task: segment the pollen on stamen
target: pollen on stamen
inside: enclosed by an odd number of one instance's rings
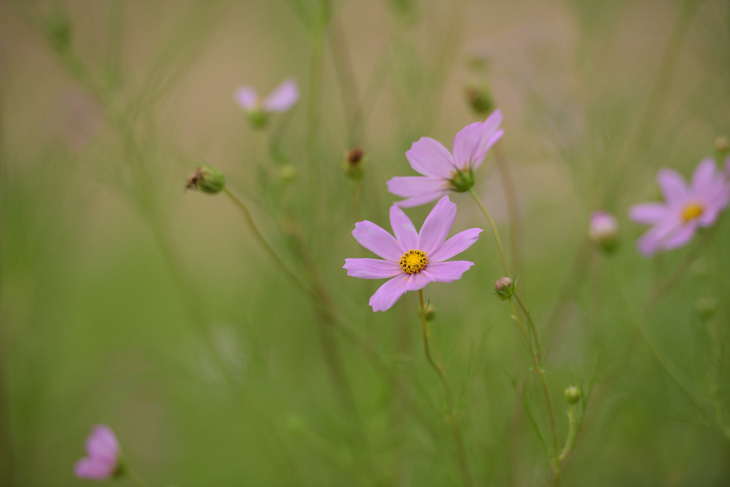
[[[701,204],[693,202],[684,207],[681,213],[681,217],[684,223],[687,223],[696,218],[700,217],[704,212],[704,208]]]
[[[428,263],[428,259],[424,251],[417,250],[412,249],[405,253],[404,253],[399,262],[399,264],[404,272],[410,274],[416,274],[425,268]]]

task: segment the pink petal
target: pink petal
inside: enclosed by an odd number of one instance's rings
[[[488,140],[486,144],[477,155],[475,159],[475,162],[471,168],[475,171],[480,167],[484,160],[486,153],[491,146],[495,144],[503,135],[503,130],[499,130]]]
[[[347,275],[354,277],[366,279],[381,279],[394,277],[403,272],[400,266],[396,263],[383,260],[366,258],[348,258],[343,268],[348,270]]]
[[[414,176],[409,177],[395,177],[387,181],[388,191],[400,197],[409,197],[423,195],[428,193],[439,192],[446,190],[450,188],[450,183],[444,179],[428,177]]]
[[[481,147],[486,141],[482,141],[484,123],[477,122],[467,126],[457,133],[454,139],[453,146],[453,162],[456,167],[463,170],[471,167],[477,155],[480,151]]]
[[[429,262],[429,266],[431,262],[435,263],[444,261],[466,250],[478,240],[480,233],[484,230],[477,228],[467,230],[463,231],[453,236],[436,249],[432,255],[428,256]]]
[[[401,201],[396,202],[395,204],[403,208],[406,208],[418,206],[428,203],[441,197],[448,193],[445,191],[436,191],[438,192],[433,192],[411,197]]]
[[[677,228],[667,237],[661,242],[661,248],[665,250],[669,250],[686,245],[691,239],[697,229],[697,222],[692,221]]]
[[[90,457],[101,457],[109,459],[116,459],[120,452],[119,444],[113,431],[107,425],[98,425],[93,427],[91,435],[87,439],[85,446]]]
[[[681,225],[680,221],[672,219],[668,219],[658,223],[648,230],[637,242],[637,249],[645,256],[651,256],[659,250],[663,249],[663,243],[664,239]]]
[[[452,173],[455,169],[451,155],[445,147],[436,140],[427,137],[423,137],[418,141],[413,143],[411,149],[406,152],[406,156],[412,168],[421,174],[428,176],[445,179],[450,179]]]
[[[256,108],[258,101],[258,97],[256,91],[252,87],[248,86],[244,86],[236,90],[234,97],[239,106],[246,110],[252,110]]]
[[[484,127],[485,136],[487,139],[491,139],[493,135],[497,133],[503,119],[503,116],[500,109],[496,109],[485,121],[483,125]]]
[[[74,465],[74,471],[77,477],[85,479],[96,480],[104,480],[110,478],[116,472],[117,466],[117,459],[111,460],[104,458],[83,458]]]
[[[400,243],[404,249],[408,250],[413,249],[417,249],[418,241],[418,234],[413,224],[407,215],[397,205],[393,205],[390,209],[390,221],[396,238]]]
[[[357,222],[356,227],[352,234],[361,245],[372,252],[381,257],[392,262],[397,262],[407,249],[398,243],[395,238],[382,228],[369,221]]]
[[[681,175],[675,171],[670,169],[664,168],[659,171],[657,177],[660,188],[666,201],[670,205],[681,204],[687,194],[687,187],[685,182]]]
[[[370,299],[369,304],[373,309],[374,312],[381,311],[385,311],[393,306],[395,303],[407,290],[406,286],[410,275],[403,273],[401,275],[397,276],[383,284]]]
[[[299,97],[299,92],[296,82],[292,79],[287,79],[278,86],[263,102],[263,107],[266,111],[275,112],[282,112],[287,110],[297,102]]]
[[[475,264],[471,262],[465,261],[451,261],[449,262],[442,262],[431,264],[430,261],[425,270],[429,272],[433,278],[433,281],[447,283],[452,282],[461,278],[462,274]]]
[[[710,158],[704,158],[696,168],[693,174],[691,187],[693,192],[700,194],[706,191],[709,187],[713,186],[715,179],[716,165],[714,160]]]
[[[429,283],[434,281],[433,277],[430,273],[424,270],[416,274],[410,275],[406,287],[408,291],[416,291],[424,288]]]
[[[652,225],[670,216],[670,210],[666,205],[659,203],[645,203],[632,206],[629,211],[629,216],[634,222]]]
[[[448,196],[444,196],[434,207],[426,219],[420,231],[418,249],[426,253],[427,256],[431,255],[445,240],[454,222],[456,215],[456,205],[450,201]]]

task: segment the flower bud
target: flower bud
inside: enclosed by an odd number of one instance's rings
[[[618,242],[618,225],[615,218],[609,213],[602,211],[597,211],[592,214],[589,229],[589,237],[592,242],[602,248],[604,252],[609,253],[616,249]]]
[[[496,281],[494,286],[495,290],[495,294],[502,300],[505,300],[510,298],[514,295],[515,291],[515,284],[511,278],[507,277],[502,277]]]
[[[713,317],[716,312],[717,308],[717,300],[711,297],[703,297],[705,298],[700,298],[695,301],[694,306],[695,313],[703,320],[708,320]]]
[[[494,100],[489,89],[484,82],[480,85],[472,84],[467,85],[465,89],[466,100],[473,112],[477,115],[481,117],[488,115],[494,110],[495,105]]]
[[[65,53],[70,48],[72,40],[72,35],[71,26],[64,12],[58,11],[49,16],[45,22],[46,35],[53,46],[59,53]]]
[[[221,172],[211,167],[208,166],[204,167],[197,167],[188,179],[186,187],[188,189],[196,189],[208,194],[215,194],[223,190],[225,186],[225,177]]]
[[[263,129],[267,126],[268,118],[268,114],[259,107],[246,111],[245,113],[251,125],[254,129],[259,130]]]
[[[436,313],[436,308],[430,303],[428,303],[425,307],[423,311],[425,319],[428,321],[432,321],[435,317]]]
[[[297,178],[298,174],[296,167],[291,164],[285,164],[278,169],[277,176],[281,181],[286,183],[294,181]]]
[[[718,153],[721,158],[725,157],[730,151],[730,142],[726,136],[720,136],[715,139],[714,144],[715,149]]]
[[[362,178],[363,172],[363,165],[364,153],[362,149],[358,148],[353,148],[347,152],[343,166],[343,171],[347,177],[357,180]]]
[[[564,393],[565,399],[567,403],[572,405],[578,402],[581,396],[581,392],[579,388],[575,386],[570,386],[565,389]]]

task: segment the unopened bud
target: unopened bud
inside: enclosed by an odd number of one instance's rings
[[[343,165],[343,171],[348,177],[356,180],[362,178],[363,172],[364,153],[362,149],[358,148],[353,148],[347,152]]]
[[[289,182],[293,181],[297,178],[298,174],[296,167],[290,164],[285,164],[279,168],[277,174],[279,179],[283,182]]]
[[[255,108],[245,112],[246,115],[250,123],[253,128],[259,130],[263,129],[267,126],[268,118],[268,114],[260,108]]]
[[[431,321],[435,318],[436,312],[436,308],[430,303],[428,303],[425,307],[423,311],[424,315],[424,317],[427,321]]]
[[[717,300],[711,297],[705,297],[699,299],[695,301],[694,305],[694,309],[697,315],[703,320],[708,320],[713,317],[716,312],[717,308]]]
[[[49,16],[45,22],[46,34],[56,50],[61,53],[65,53],[70,47],[72,40],[72,33],[70,24],[65,14],[65,13],[58,11]]]
[[[714,144],[715,150],[717,151],[721,158],[725,157],[730,151],[730,143],[727,137],[723,136],[720,136],[715,139]]]
[[[494,287],[495,293],[500,299],[505,300],[510,298],[514,295],[515,291],[515,283],[511,278],[507,277],[502,277],[496,281]]]
[[[216,194],[223,190],[225,186],[225,177],[221,172],[209,166],[195,168],[197,169],[188,177],[186,188],[189,189],[196,189],[204,193],[211,194]]]
[[[609,253],[615,250],[618,244],[618,225],[615,218],[609,213],[602,211],[597,211],[592,214],[589,229],[589,237],[592,242],[602,248],[604,252]]]
[[[489,88],[483,83],[479,85],[473,84],[468,85],[465,89],[466,100],[473,112],[477,115],[482,117],[491,113],[494,110],[495,104]]]
[[[576,403],[580,400],[581,392],[579,388],[575,386],[570,386],[564,390],[564,394],[566,402],[571,405]]]

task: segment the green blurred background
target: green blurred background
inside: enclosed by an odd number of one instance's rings
[[[421,136],[432,136],[449,147],[456,131],[476,120],[463,94],[467,86],[488,90],[505,117],[503,146],[516,186],[523,218],[523,262],[518,282],[542,336],[561,446],[568,428],[563,391],[569,384],[592,390],[573,452],[563,466],[562,486],[730,486],[730,436],[721,431],[728,418],[728,331],[730,295],[729,222],[722,221],[709,239],[649,260],[638,255],[633,244],[644,229],[627,221],[629,205],[658,198],[654,172],[669,166],[688,176],[702,158],[714,155],[713,139],[730,131],[730,4],[724,0],[515,0],[356,0],[0,1],[0,9],[0,486],[81,486],[72,469],[92,424],[107,423],[116,431],[130,466],[153,486],[461,486],[438,378],[424,360],[415,293],[408,293],[388,312],[375,314],[366,303],[381,282],[346,277],[344,258],[371,256],[352,239],[358,183],[361,217],[389,229],[387,179],[413,174],[403,153]],[[462,258],[477,263],[459,282],[427,286],[424,292],[438,310],[432,327],[453,387],[476,485],[553,485],[549,462],[536,433],[550,437],[543,397],[506,305],[489,293],[502,268],[489,231]],[[203,160],[221,170],[281,258],[305,281],[318,272],[349,331],[328,325],[312,303],[275,266],[228,197],[184,191],[186,176]],[[303,96],[292,111],[274,118],[267,136],[252,129],[232,97],[235,88],[249,83],[264,95],[289,76],[297,80]],[[686,265],[680,280],[663,294],[645,324],[655,342],[702,399],[695,405],[654,357],[632,319],[679,265]],[[608,259],[586,242],[589,213],[600,208],[615,213],[621,228],[621,248]],[[477,189],[509,241],[507,208],[492,154],[477,174]],[[454,194],[459,211],[453,232],[487,224],[469,196]],[[356,184],[342,173],[344,154],[356,144],[366,151],[363,180]],[[713,319],[701,319],[692,308],[703,297],[720,303]],[[427,206],[407,211],[419,227],[431,207]],[[295,181],[281,179],[282,167],[297,169]]]

